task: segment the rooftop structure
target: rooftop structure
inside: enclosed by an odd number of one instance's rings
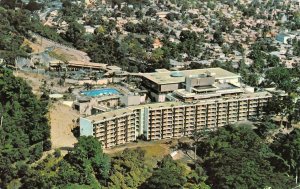
[[[235,85],[239,86],[240,76],[223,69],[219,68],[209,68],[207,69],[184,70],[182,71],[171,71],[164,69],[155,70],[157,72],[143,74],[142,76],[144,79],[143,84],[150,92],[150,97],[154,99],[154,101],[160,102],[164,102],[166,99],[166,95],[180,89],[184,89],[189,92],[196,92],[201,93],[201,90],[205,90],[209,88],[214,88],[219,89],[214,84],[219,82],[219,88],[222,83],[231,83],[231,85]]]
[[[236,78],[240,78],[240,76],[231,72],[228,71],[221,68],[209,68],[205,69],[198,69],[190,70],[178,71],[173,72],[165,69],[159,69],[152,73],[144,73],[143,76],[144,77],[150,81],[154,83],[162,85],[167,84],[176,84],[185,82],[185,77],[193,75],[197,75],[211,73],[215,74],[216,79],[224,79],[228,78],[229,79]]]
[[[105,70],[107,70],[107,64],[95,63],[90,62],[86,61],[78,61],[72,60],[67,62],[63,62],[58,60],[54,60],[49,63],[50,69],[58,69],[62,67],[66,67],[64,68],[72,70],[80,69],[84,68],[85,69]]]

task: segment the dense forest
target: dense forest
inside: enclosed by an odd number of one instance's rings
[[[33,95],[31,87],[28,86],[24,80],[14,77],[11,72],[5,69],[0,69],[0,146],[0,187],[4,187],[13,179],[18,178],[20,174],[25,174],[27,171],[29,163],[30,164],[41,158],[43,151],[51,149],[51,143],[49,139],[50,135],[50,131],[47,116],[46,118],[47,110],[47,98],[42,98],[39,100]]]
[[[31,50],[28,46],[24,45],[23,46],[24,37],[29,35],[28,34],[28,33],[30,22],[27,16],[20,11],[16,11],[8,9],[6,9],[0,6],[0,17],[1,15],[0,24],[0,54],[1,58],[2,58],[8,62],[14,62],[15,57],[20,56],[28,56],[28,54],[26,54],[31,52]]]

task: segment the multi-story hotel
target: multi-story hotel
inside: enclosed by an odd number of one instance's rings
[[[263,113],[263,108],[271,97],[270,92],[256,92],[251,88],[240,83],[240,76],[219,68],[210,68],[212,69],[190,70],[179,72],[170,72],[165,70],[144,75],[145,86],[148,87],[151,96],[157,101],[167,101],[163,102],[132,106],[82,118],[80,118],[80,135],[93,135],[100,140],[105,148],[109,148],[118,145],[130,142],[135,141],[137,137],[143,135],[149,140],[155,140],[171,138],[176,138],[184,136],[189,136],[196,130],[205,128],[210,129],[216,129],[227,124],[242,120],[246,120],[250,117],[259,115]],[[171,78],[169,81],[167,77]]]

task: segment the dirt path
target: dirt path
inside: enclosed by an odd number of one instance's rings
[[[74,110],[70,107],[66,106],[59,102],[56,103],[51,106],[50,110],[50,114],[51,134],[52,148],[57,148],[66,149],[72,147],[77,141],[77,140],[74,136],[71,130],[73,129],[74,125],[73,119],[74,120],[76,121],[79,116],[79,114]]]
[[[85,62],[90,62],[90,58],[88,57],[87,53],[84,52],[79,50],[62,45],[45,38],[37,35],[33,35],[35,38],[36,36],[36,42],[32,42],[28,40],[25,41],[25,43],[29,45],[33,50],[33,53],[39,53],[44,51],[48,48],[54,48],[62,54],[63,54],[66,56],[71,57],[72,60],[84,61]]]

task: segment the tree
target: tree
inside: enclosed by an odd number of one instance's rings
[[[287,162],[288,162],[289,168],[289,173],[293,175],[295,179],[295,183],[298,184],[298,177],[300,166],[300,130],[296,128],[291,133],[281,136],[282,137],[277,136],[271,146],[275,153],[277,154],[281,157]]]
[[[60,9],[60,11],[62,14],[62,20],[65,20],[67,22],[74,22],[72,21],[77,20],[83,16],[85,5],[84,7],[84,3],[73,3],[68,0],[62,0],[62,9]]]
[[[13,9],[17,6],[17,2],[19,1],[13,0],[15,1],[9,0],[2,0],[0,3],[1,6],[6,7],[12,9]]]
[[[296,123],[300,121],[300,100],[297,99],[293,101],[295,103],[291,104],[294,106],[291,107],[292,113],[289,115],[288,119],[291,124],[292,120],[296,122]]]
[[[100,33],[96,34],[98,35],[93,36],[93,38],[86,44],[87,46],[87,50],[86,50],[88,54],[94,62],[105,62],[110,65],[118,63],[117,58],[120,58],[118,49],[119,45],[117,41],[111,37]],[[84,46],[80,48],[85,48]]]
[[[241,72],[242,78],[244,83],[250,86],[254,87],[258,87],[260,83],[259,82],[260,76],[258,74],[254,73],[249,73],[249,70],[242,70]]]
[[[166,15],[166,18],[171,21],[174,21],[179,19],[179,15],[175,13],[171,13],[173,12],[169,13]]]
[[[265,111],[270,115],[274,114],[280,116],[280,125],[282,125],[283,119],[291,114],[293,109],[293,101],[291,97],[289,96],[281,96],[277,94],[274,94],[268,104],[265,108]]]
[[[189,65],[190,69],[202,69],[210,67],[208,65],[195,62],[191,62]]]
[[[194,156],[195,154],[194,160],[196,164],[197,147],[198,144],[200,140],[202,140],[206,137],[207,137],[208,132],[207,131],[205,128],[203,129],[195,129],[195,131],[193,132],[191,137],[194,143]]]
[[[0,57],[4,59],[6,64],[13,64],[17,56],[18,57],[28,57],[28,52],[32,50],[26,45],[24,45],[24,37],[29,35],[28,30],[31,29],[34,22],[29,20],[30,16],[27,12],[19,10],[14,10],[14,8],[16,1],[9,1],[13,9],[6,9],[0,6],[0,14],[1,18],[0,23]],[[6,4],[6,1],[1,1],[1,5],[2,3]],[[6,6],[9,7],[11,6]]]
[[[273,131],[278,128],[278,125],[277,125],[272,121],[270,116],[264,116],[261,122],[259,122],[256,124],[254,125],[258,128],[254,131],[258,134],[257,135],[264,139],[268,139],[266,138],[269,137],[273,135]]]
[[[78,22],[74,21],[75,22],[71,22],[68,27],[68,31],[67,29],[65,36],[66,34],[66,39],[71,42],[75,44],[80,38],[84,35],[85,31],[84,27],[80,24]]]
[[[40,175],[35,172],[29,172],[30,176],[29,177],[25,177],[22,181],[23,185],[22,184],[21,189],[32,188],[32,189],[47,188],[51,188],[51,184],[48,179]]]
[[[2,187],[7,186],[8,183],[13,179],[14,175],[14,170],[12,166],[10,161],[6,158],[1,155],[0,156],[0,186]]]
[[[154,171],[152,175],[147,181],[143,187],[143,188],[152,189],[171,189],[169,188],[175,189],[181,189],[186,182],[186,179],[184,173],[184,167],[181,166],[172,159],[171,156],[166,156],[161,162],[157,170]]]
[[[187,176],[188,182],[189,183],[185,184],[185,188],[198,189],[210,189],[210,186],[205,183],[208,177],[206,174],[206,171],[198,164],[196,164],[195,169],[190,172]]]
[[[91,90],[92,89],[92,85],[89,83],[84,83],[84,86],[85,90]]]
[[[179,49],[181,53],[185,53],[189,55],[190,59],[193,57],[198,56],[202,49],[201,48],[201,43],[203,40],[203,35],[199,35],[198,33],[189,31],[190,30],[185,30],[180,33],[180,39],[181,43],[178,44],[178,49]]]
[[[54,154],[49,154],[42,160],[33,165],[32,167],[21,180],[22,185],[21,188],[49,188],[53,187],[62,188],[101,188],[104,184],[109,175],[110,167],[110,161],[107,155],[104,154],[102,150],[101,144],[98,140],[93,137],[89,136],[90,137],[80,137],[78,141],[75,145],[73,149],[69,151],[65,157],[61,157],[60,151],[56,150]]]
[[[151,7],[147,10],[146,15],[146,16],[150,16],[151,17],[156,16],[157,11]]]
[[[25,176],[24,172],[22,172],[23,168],[14,165],[22,162],[27,164],[32,163],[41,157],[43,150],[43,144],[50,136],[50,131],[47,118],[46,119],[47,108],[47,104],[39,100],[33,95],[32,90],[22,79],[14,77],[11,71],[0,68],[0,115],[1,119],[0,138],[0,187],[6,188],[8,183],[19,176],[19,178]],[[18,171],[21,175],[15,175]]]
[[[255,73],[262,73],[264,69],[265,65],[265,61],[264,59],[259,57],[260,58],[256,58],[253,60],[253,64],[251,64],[250,69]]]
[[[198,36],[196,32],[192,31],[192,32],[188,30],[183,30],[180,34],[180,41],[183,42],[189,40],[194,40],[196,43],[198,40]]]
[[[93,181],[91,179],[94,172],[97,179],[101,181],[103,181],[107,179],[109,175],[110,165],[110,161],[107,155],[103,153],[102,146],[100,142],[95,138],[91,136],[85,137],[87,136],[83,136],[79,138],[78,143],[75,144],[74,149],[67,154],[65,158],[67,162],[71,164],[81,175],[82,180],[82,184],[89,184]]]
[[[42,5],[38,3],[34,0],[30,0],[29,3],[24,7],[27,9],[33,12],[41,9],[42,7]]]
[[[140,10],[139,10],[135,12],[136,18],[139,19],[143,19],[143,15],[144,16],[142,11]]]
[[[207,140],[200,142],[198,153],[204,160],[204,166],[208,175],[208,181],[212,186],[214,188],[226,189],[233,188],[259,188],[272,187],[279,188],[292,187],[291,180],[283,172],[274,171],[274,168],[269,161],[269,158],[274,157],[275,155],[268,146],[264,143],[260,137],[256,135],[249,125],[236,125],[228,126],[221,128],[215,132],[211,133]],[[281,177],[280,181],[275,177]]]
[[[220,26],[219,27],[222,32],[224,32],[228,33],[232,32],[235,27],[234,26],[230,18],[222,17],[220,19],[220,24],[219,22]]]
[[[160,48],[158,48],[154,50],[151,55],[151,60],[155,62],[158,62],[162,60],[164,56],[164,51]]]
[[[109,188],[136,188],[140,186],[148,177],[150,177],[152,169],[151,167],[147,162],[146,156],[145,155],[145,151],[139,148],[135,148],[137,149],[125,149],[121,154],[117,156],[112,159],[112,167],[108,185]]]
[[[276,67],[267,71],[265,74],[266,83],[270,85],[272,83],[274,83],[276,87],[285,91],[290,94],[291,93],[295,91],[299,85],[298,80],[295,80],[293,75],[292,71],[287,68],[281,67]]]
[[[266,60],[269,67],[278,67],[280,64],[280,59],[276,56],[272,55],[268,55],[267,58],[267,60]]]
[[[224,41],[221,31],[218,30],[216,31],[215,32],[213,35],[214,42],[220,44],[218,45],[222,45]]]
[[[296,56],[300,56],[300,41],[295,41],[297,42],[293,43],[293,54]]]

